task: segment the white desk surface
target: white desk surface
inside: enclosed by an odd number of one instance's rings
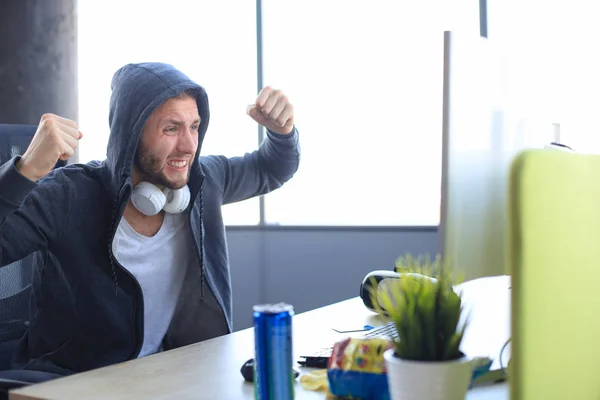
[[[254,399],[253,384],[244,382],[240,372],[240,366],[254,355],[253,329],[247,329],[204,342],[162,353],[20,389],[10,393],[10,400],[72,399],[171,399]],[[472,281],[465,285],[465,295],[470,299],[477,298],[470,318],[477,321],[466,335],[463,349],[473,354],[485,355],[491,344],[499,350],[511,331],[509,325],[510,299],[508,288],[510,281],[508,277],[484,278],[474,286]],[[310,354],[321,347],[329,346],[349,335],[337,333],[330,328],[360,328],[365,324],[377,325],[383,322],[366,309],[359,297],[296,315],[293,322],[294,330],[293,340],[295,357]],[[509,398],[508,387],[505,383],[470,389],[467,400],[503,400]],[[296,385],[296,400],[325,399],[325,395],[319,392],[305,391],[297,380]],[[305,372],[311,369],[300,369]]]

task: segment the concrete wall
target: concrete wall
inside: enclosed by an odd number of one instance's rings
[[[16,0],[18,1],[0,1],[0,121],[4,123],[37,125],[42,114],[50,112],[77,121],[77,35],[76,0]]]

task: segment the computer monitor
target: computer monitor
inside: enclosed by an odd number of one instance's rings
[[[439,235],[440,252],[453,268],[462,274],[465,280],[507,274],[504,256],[507,214],[507,196],[509,165],[515,154],[526,148],[542,148],[548,143],[552,142],[553,128],[551,123],[545,128],[540,129],[533,117],[519,105],[520,109],[516,106],[520,88],[510,79],[507,58],[500,45],[487,38],[447,31],[444,35],[443,82],[443,126],[441,198]]]

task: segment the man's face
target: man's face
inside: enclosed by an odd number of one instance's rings
[[[198,145],[198,130],[200,123],[200,119],[195,98],[188,96],[178,98],[170,98],[155,110],[148,119],[142,131],[135,159],[134,167],[140,180],[146,181],[158,185],[162,185],[174,190],[184,187],[188,181],[193,161]]]

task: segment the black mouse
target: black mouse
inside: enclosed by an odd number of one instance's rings
[[[242,366],[240,371],[245,381],[249,382],[253,382],[254,378],[254,359],[249,359],[249,360],[245,362]],[[294,378],[297,378],[300,374],[300,372],[294,368],[293,370],[294,372]]]

